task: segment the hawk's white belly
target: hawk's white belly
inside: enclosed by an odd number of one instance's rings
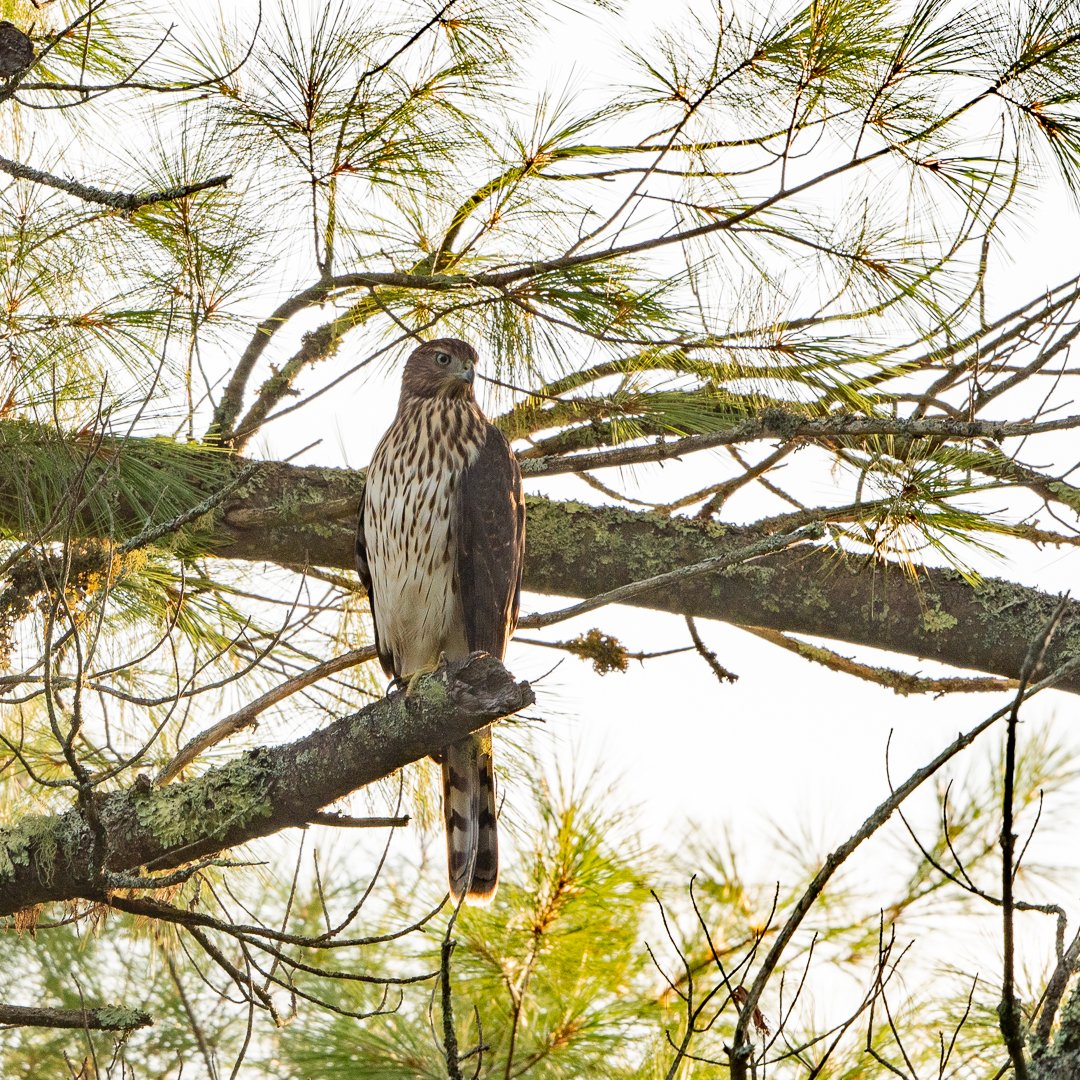
[[[430,437],[433,427],[440,426],[448,403],[425,402],[420,416],[411,417],[412,423],[392,425],[375,453],[368,473],[364,531],[373,589],[372,606],[382,648],[392,654],[394,671],[402,678],[437,666],[444,655],[448,659],[463,659],[468,652],[462,608],[456,579],[454,521],[456,487],[461,471],[475,459],[480,449],[479,438],[459,438],[473,426],[467,422],[457,427],[458,441]]]

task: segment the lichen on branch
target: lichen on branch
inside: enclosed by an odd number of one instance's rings
[[[62,814],[14,822],[0,831],[0,915],[52,900],[102,897],[116,876],[170,869],[286,828],[305,826],[322,808],[465,735],[531,704],[535,698],[527,682],[516,682],[499,661],[486,654],[475,654],[417,679],[409,693],[396,692],[297,741],[280,746],[256,748],[197,777],[157,788],[145,777],[128,789],[95,795],[96,825],[104,832],[105,866],[92,865],[91,825],[76,806]]]

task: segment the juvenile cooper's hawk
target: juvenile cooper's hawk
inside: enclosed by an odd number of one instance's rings
[[[378,655],[386,674],[405,679],[480,649],[502,659],[518,617],[523,556],[525,513],[518,465],[504,435],[486,420],[475,400],[472,387],[477,354],[465,341],[443,337],[418,346],[405,365],[397,414],[374,453],[361,502],[356,554],[358,573],[369,594]],[[450,890],[455,901],[463,895],[484,900],[494,894],[499,876],[491,727],[446,747],[441,756]]]

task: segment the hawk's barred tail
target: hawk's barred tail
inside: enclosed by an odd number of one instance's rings
[[[498,850],[491,731],[487,728],[445,748],[443,755],[443,806],[447,840],[449,886],[455,903],[463,894],[471,901],[487,901],[495,895],[498,879]]]

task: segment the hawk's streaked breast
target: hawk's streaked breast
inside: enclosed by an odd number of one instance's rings
[[[411,399],[382,438],[367,474],[365,532],[367,539],[367,558],[372,578],[380,583],[373,597],[373,615],[379,630],[379,650],[391,654],[393,670],[405,676],[435,667],[444,653],[448,659],[461,659],[469,653],[460,596],[457,589],[453,527],[456,486],[463,470],[476,460],[485,439],[486,421],[473,400]]]

